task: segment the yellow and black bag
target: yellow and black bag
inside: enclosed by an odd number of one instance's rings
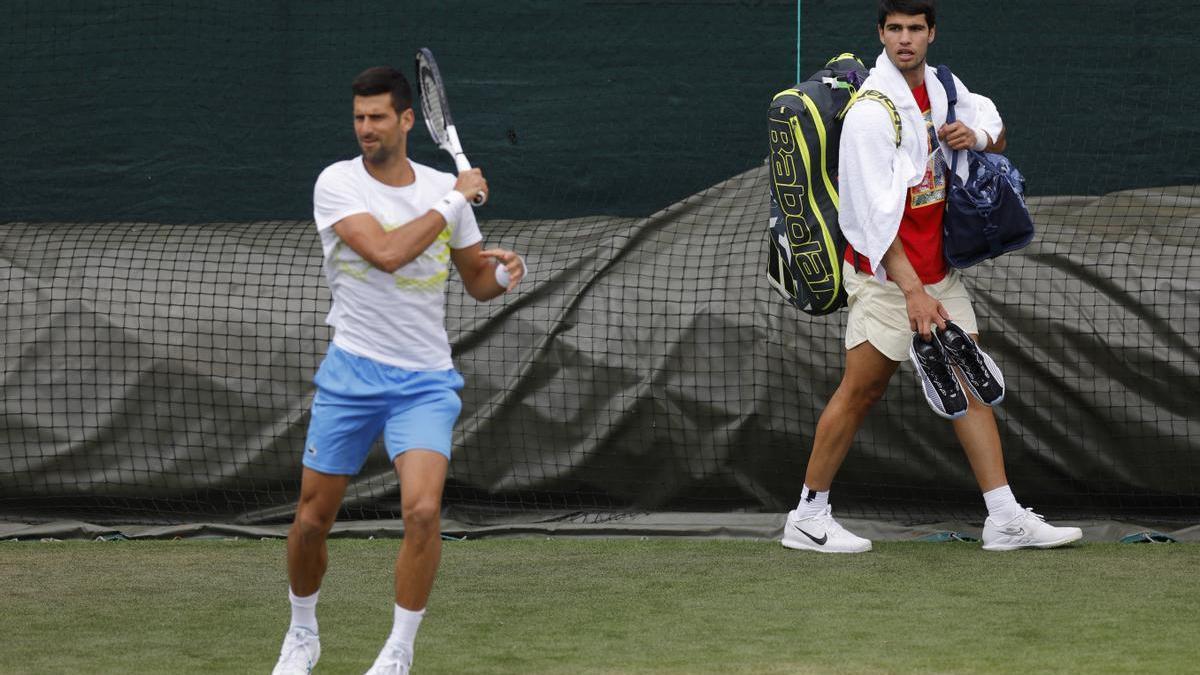
[[[826,315],[846,305],[841,266],[846,244],[838,222],[839,199],[837,183],[838,153],[842,123],[848,110],[860,97],[859,88],[867,75],[867,69],[857,57],[848,53],[835,57],[807,80],[776,95],[769,110],[771,201],[767,274],[769,282],[794,306],[811,315]],[[878,92],[870,91],[861,96],[878,101],[895,111],[891,101]]]

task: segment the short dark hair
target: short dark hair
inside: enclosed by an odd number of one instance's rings
[[[351,88],[355,96],[373,96],[385,93],[391,93],[393,106],[398,113],[406,110],[412,107],[412,91],[409,83],[403,72],[389,66],[375,66],[364,71],[354,78]]]
[[[923,14],[926,20],[927,25],[931,28],[935,26],[936,20],[935,0],[880,0],[879,5],[878,24],[880,28],[884,27],[887,16],[894,13],[898,13],[911,16]]]

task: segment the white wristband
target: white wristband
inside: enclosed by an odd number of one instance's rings
[[[986,133],[978,129],[974,129],[975,140],[976,138],[975,144],[972,148],[973,150],[981,152],[989,145],[989,138]]]
[[[466,205],[466,197],[460,192],[456,190],[451,190],[430,208],[435,211],[441,214],[448,225],[456,223],[463,207]]]

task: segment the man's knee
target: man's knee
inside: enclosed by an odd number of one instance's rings
[[[899,364],[890,360],[869,343],[864,343],[848,352],[845,373],[837,391],[843,398],[846,405],[857,412],[864,413],[874,406],[883,396],[891,379]]]
[[[435,498],[418,498],[410,501],[406,500],[402,504],[402,516],[406,531],[427,534],[431,532],[438,532],[440,525],[440,500]]]
[[[888,380],[879,381],[878,380],[866,381],[843,382],[840,389],[847,406],[859,412],[866,412],[876,404],[883,396],[886,391]]]
[[[327,513],[312,503],[306,504],[302,502],[297,512],[293,525],[293,529],[298,536],[306,540],[320,539],[326,537],[331,530],[336,518],[336,511]]]

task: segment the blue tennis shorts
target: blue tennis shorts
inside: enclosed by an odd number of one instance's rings
[[[317,389],[313,402],[303,460],[303,466],[325,474],[356,475],[364,464],[374,442],[382,432],[390,461],[410,449],[434,450],[450,458],[453,427],[461,410],[459,393],[465,381],[455,369],[436,371],[410,371],[355,355],[332,344],[314,379]]]

